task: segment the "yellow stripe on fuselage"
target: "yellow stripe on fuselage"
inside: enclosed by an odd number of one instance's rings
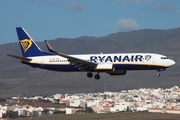
[[[141,62],[143,63],[135,62],[137,63],[133,62],[112,62],[109,64],[117,64],[115,65],[119,64],[120,66],[120,64],[125,65],[135,65],[139,66],[137,65],[150,66],[159,66],[168,68],[170,66],[168,66],[161,64],[149,64],[145,63]],[[30,62],[28,63],[34,64],[38,64],[51,65],[68,65],[71,63],[69,62]]]
[[[170,67],[162,64],[149,64],[145,63],[141,62],[143,63],[135,62],[112,62],[112,64],[121,64],[125,65],[123,64],[130,65],[138,65],[151,66],[157,66],[168,67]]]

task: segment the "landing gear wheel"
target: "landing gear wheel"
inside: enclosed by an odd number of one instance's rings
[[[97,74],[93,77],[97,80],[101,79],[100,78],[100,75],[98,74]]]
[[[87,77],[92,78],[93,76],[93,75],[90,71],[88,74],[87,72]]]
[[[160,75],[160,73],[157,73],[156,76],[159,77]]]

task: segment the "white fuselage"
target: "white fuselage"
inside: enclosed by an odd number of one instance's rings
[[[103,68],[103,65],[105,70],[107,69],[108,71],[113,69],[114,68],[117,70],[156,70],[160,71],[171,66],[175,64],[176,63],[172,60],[163,55],[151,53],[124,53],[122,54],[94,54],[74,55],[68,55],[70,56],[93,62],[98,64],[99,66],[101,63],[101,67],[100,72]],[[35,67],[38,67],[46,69],[61,71],[79,71],[79,68],[70,63],[66,58],[58,56],[59,55],[50,55],[48,56],[30,57],[28,57],[32,59],[32,61],[30,61],[30,64]],[[96,70],[95,68],[95,71],[98,71],[98,66]]]

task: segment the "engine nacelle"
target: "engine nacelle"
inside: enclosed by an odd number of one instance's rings
[[[117,71],[113,71],[107,72],[108,74],[113,75],[126,75],[126,71],[123,71],[119,70]]]

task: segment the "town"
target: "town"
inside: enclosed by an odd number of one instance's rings
[[[106,91],[102,93],[89,93],[67,94],[57,94],[50,96],[42,96],[24,97],[26,96],[20,97],[19,95],[10,99],[4,100],[1,99],[0,106],[0,118],[4,117],[3,118],[11,116],[12,117],[22,117],[37,116],[41,116],[51,114],[79,114],[94,113],[98,114],[103,113],[113,113],[126,111],[129,112],[138,112],[145,111],[150,112],[165,113],[180,114],[180,89],[177,85],[173,87],[164,89],[162,88],[144,88],[129,90],[123,90],[119,92],[112,92]]]

